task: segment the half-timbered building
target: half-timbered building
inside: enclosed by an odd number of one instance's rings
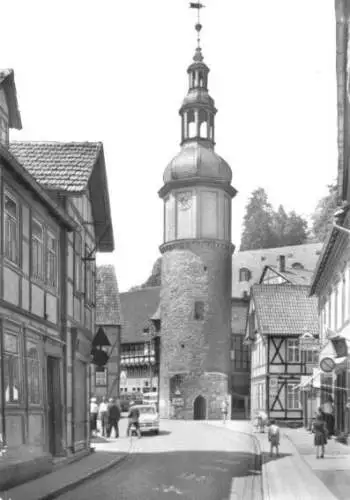
[[[89,412],[89,373],[91,345],[95,330],[95,253],[113,251],[114,245],[103,149],[102,143],[14,142],[9,141],[9,128],[22,128],[12,70],[0,71],[0,184],[1,188],[0,303],[0,414],[1,446],[7,445],[7,452],[0,461],[0,490],[53,469],[56,463],[90,453]]]
[[[251,343],[251,412],[253,416],[258,409],[266,412],[270,418],[287,421],[301,422],[303,417],[298,387],[302,376],[310,372],[309,364],[315,360],[308,360],[301,356],[299,341],[300,337],[307,332],[318,337],[317,301],[309,296],[309,286],[286,284],[257,284],[252,287],[246,332],[246,342]],[[312,357],[317,357],[317,353],[312,353]]]

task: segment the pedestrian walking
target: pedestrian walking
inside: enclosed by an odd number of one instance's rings
[[[228,411],[228,403],[227,399],[222,400],[221,409],[223,421],[224,425],[227,419]]]
[[[274,455],[273,454],[273,450],[275,449],[276,451],[276,455],[279,456],[280,435],[280,429],[275,420],[271,420],[270,423],[268,431],[268,439],[270,443],[270,456]]]
[[[325,446],[327,443],[327,431],[326,424],[323,412],[321,408],[319,408],[318,412],[315,419],[314,426],[314,444],[316,448],[316,458],[324,458]],[[321,448],[321,454],[319,453]]]
[[[129,409],[128,419],[127,436],[129,436],[130,432],[132,426],[135,427],[138,437],[141,438],[140,426],[139,421],[140,414],[139,410],[135,407],[134,406],[134,402],[131,402],[130,411]]]
[[[98,408],[97,401],[95,397],[90,398],[90,431],[92,436],[96,435],[97,428],[97,424]]]
[[[108,407],[107,398],[103,397],[101,402],[99,406],[99,416],[101,423],[101,430],[102,436],[106,436],[108,433]]]
[[[323,405],[323,411],[325,418],[326,425],[328,433],[328,437],[330,437],[334,435],[334,414],[333,399],[331,395],[328,395],[324,404]]]
[[[118,405],[116,404],[115,400],[112,399],[112,400],[108,406],[108,426],[107,435],[108,439],[111,435],[112,431],[113,428],[115,431],[115,437],[119,439],[119,427],[120,413],[120,409]]]

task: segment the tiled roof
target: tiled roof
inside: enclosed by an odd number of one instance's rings
[[[269,285],[257,284],[252,287],[252,299],[254,303],[260,332],[267,335],[298,335],[302,334],[306,331],[314,335],[319,335],[318,326],[317,297],[309,297],[310,286],[306,286],[286,284],[274,285]]]
[[[113,265],[101,265],[97,267],[96,286],[96,325],[119,325],[122,323],[120,297],[115,269]]]
[[[314,271],[322,248],[322,243],[310,243],[301,245],[289,246],[274,248],[237,252],[232,258],[233,271],[232,276],[232,297],[242,297],[244,291],[249,291],[252,285],[259,282],[263,270],[266,265],[274,266],[278,265],[279,255],[285,255],[285,260],[286,268],[290,269],[293,264],[298,262],[302,264],[305,270]],[[248,282],[239,282],[239,269],[246,268],[250,270],[252,279]]]
[[[9,151],[5,146],[0,143],[0,160],[5,168],[9,168],[12,174],[14,173],[20,181],[22,183],[34,193],[36,199],[44,204],[49,209],[50,213],[60,221],[60,223],[63,223],[68,230],[73,230],[76,226],[75,222],[55,200],[52,196],[50,196],[28,171],[20,163]]]
[[[160,298],[160,287],[148,287],[120,294],[121,306],[123,320],[122,329],[122,342],[144,342],[147,338],[143,330],[146,326],[151,318],[154,316],[158,309]]]
[[[54,142],[20,142],[14,141],[10,143],[10,151],[34,178],[45,188],[51,190],[58,190],[74,192],[80,192],[86,189],[94,166],[97,160],[103,143],[97,142],[72,142],[68,143]]]
[[[248,300],[240,299],[232,299],[232,304],[231,329],[233,334],[240,334],[245,335],[247,315],[249,304]]]

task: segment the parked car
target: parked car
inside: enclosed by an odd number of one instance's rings
[[[134,405],[133,408],[137,408],[139,410],[140,416],[139,420],[141,433],[150,433],[159,434],[159,416],[154,405],[141,404],[143,405]]]

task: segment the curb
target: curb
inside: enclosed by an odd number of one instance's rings
[[[117,459],[113,460],[109,463],[98,468],[94,470],[82,477],[70,483],[65,485],[58,489],[37,499],[38,500],[51,500],[55,499],[59,496],[79,486],[88,480],[92,479],[101,474],[111,469],[117,465],[120,465],[125,462],[128,457],[129,459],[129,454],[126,453],[125,455]]]
[[[247,436],[251,438],[254,444],[254,449],[255,457],[252,461],[253,469],[260,472],[260,487],[258,488],[260,491],[260,500],[268,500],[270,499],[268,483],[266,469],[263,467],[264,463],[261,449],[260,440],[255,436],[253,432],[249,433],[244,431],[230,429],[226,426],[226,430]],[[253,487],[251,492],[253,495],[256,491],[256,475],[253,478]],[[225,427],[221,427],[215,424],[214,425],[207,421],[207,424],[220,429],[225,429]],[[254,500],[258,498],[254,495]]]

